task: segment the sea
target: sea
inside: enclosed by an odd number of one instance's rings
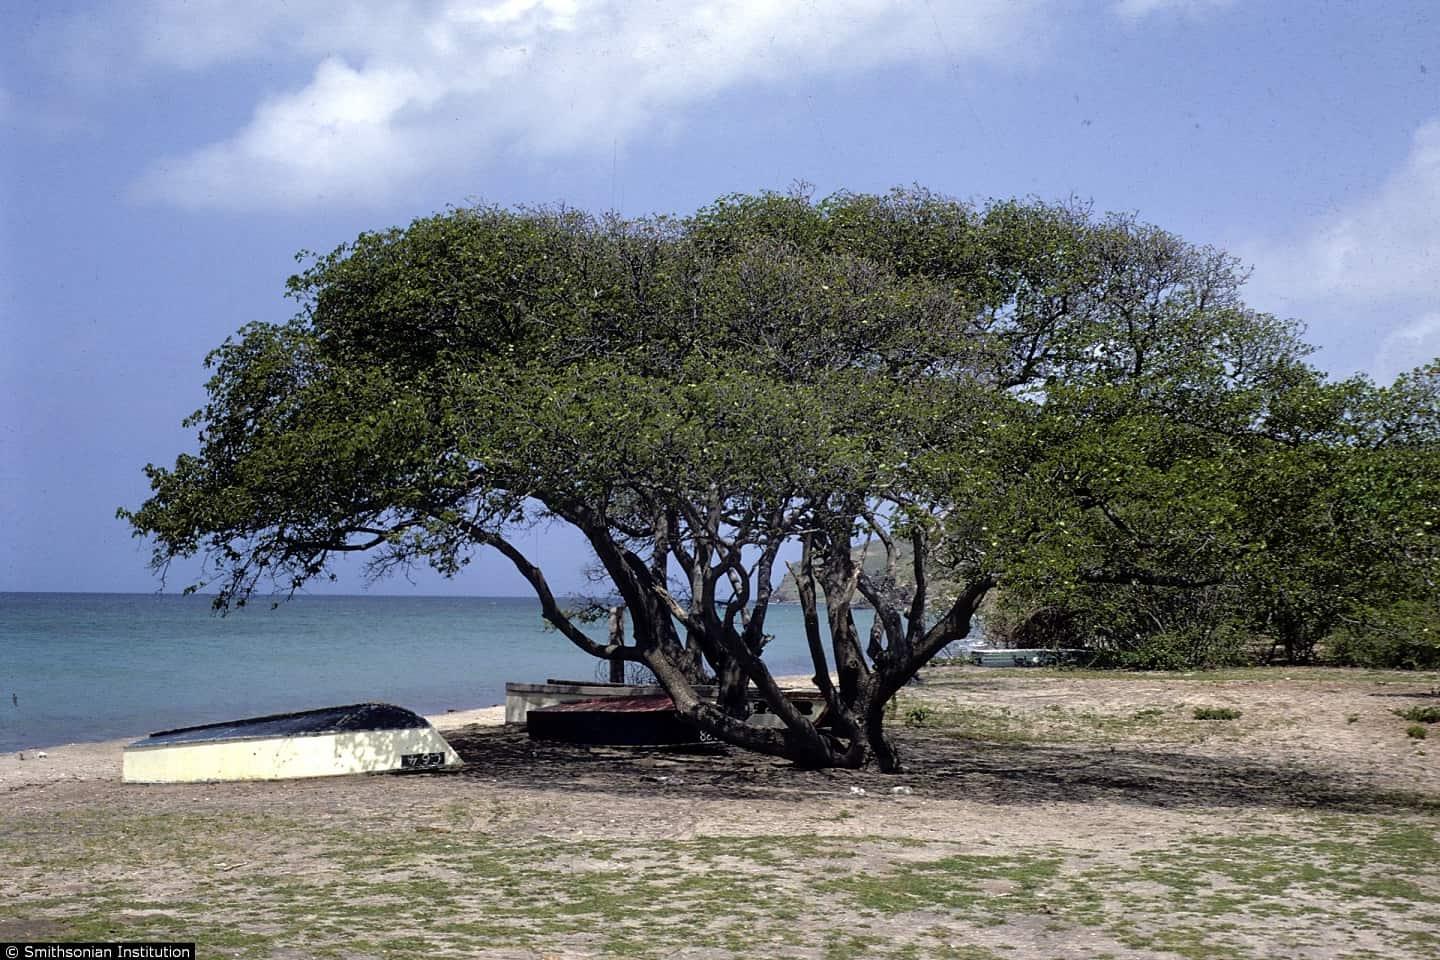
[[[210,597],[153,594],[0,593],[0,752],[78,742],[130,737],[181,726],[363,701],[393,702],[426,715],[503,703],[505,682],[598,678],[606,668],[543,623],[536,599],[508,597],[298,596],[277,605],[259,601],[221,617],[213,612]],[[765,658],[775,674],[808,674],[811,669],[798,605],[775,605],[767,613],[767,632],[774,635]],[[588,628],[598,638],[604,636],[604,622]]]

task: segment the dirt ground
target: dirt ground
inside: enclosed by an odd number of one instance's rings
[[[1440,703],[1440,676],[1321,670],[1106,676],[1065,672],[940,668],[897,702],[893,725],[907,772],[799,771],[786,763],[729,750],[591,748],[534,742],[490,711],[433,718],[468,764],[457,772],[266,783],[148,786],[119,783],[119,744],[79,744],[0,760],[0,939],[196,939],[213,956],[409,956],[419,952],[490,957],[945,957],[966,960],[1131,957],[1440,957],[1440,724],[1421,740],[1396,712]],[[1196,719],[1228,708],[1233,719]]]

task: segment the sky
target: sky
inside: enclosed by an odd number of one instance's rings
[[[326,251],[366,230],[398,225],[453,205],[566,203],[595,211],[686,213],[724,194],[813,184],[817,195],[914,184],[974,202],[1010,196],[1088,200],[1098,211],[1122,211],[1239,256],[1252,270],[1247,297],[1252,306],[1306,322],[1320,367],[1384,379],[1440,354],[1440,4],[1422,2],[1261,2],[1257,0],[832,0],[486,0],[114,0],[6,0],[0,7],[0,591],[153,591],[160,586],[115,509],[145,499],[144,464],[168,464],[196,440],[179,422],[204,401],[204,355],[249,321],[284,322],[294,311],[282,292],[299,250]],[[525,585],[501,559],[483,556],[453,583],[426,574],[370,585],[350,566],[329,591],[521,595]],[[583,587],[581,549],[563,532],[536,530],[521,541],[564,591]],[[183,587],[188,570],[175,570],[166,589]]]

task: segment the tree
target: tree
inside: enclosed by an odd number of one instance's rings
[[[1233,261],[1122,217],[1098,219],[1081,207],[1009,202],[978,209],[916,190],[879,196],[736,195],[684,218],[595,218],[570,210],[461,209],[360,238],[310,262],[288,285],[302,309],[288,325],[249,325],[210,356],[209,402],[186,422],[200,428],[198,452],[148,470],[153,496],[127,516],[137,534],[155,539],[154,565],[200,553],[220,606],[242,602],[263,584],[287,592],[326,572],[338,553],[369,552],[374,574],[421,562],[453,576],[478,548],[498,549],[533,586],[547,622],[589,654],[645,664],[689,719],[722,741],[814,765],[900,767],[883,725],[884,705],[938,651],[966,634],[979,603],[1001,581],[1032,585],[1053,562],[1071,583],[1191,586],[1178,538],[1098,536],[1072,551],[1068,517],[1105,515],[1104,499],[1063,472],[1064,490],[1031,483],[1053,435],[1087,437],[1094,422],[1136,437],[1132,454],[1177,441],[1155,417],[1199,418],[1198,434],[1261,433],[1266,423],[1230,410],[1288,394],[1284,377],[1305,371],[1293,329],[1243,308]],[[591,640],[515,542],[515,532],[539,521],[566,523],[582,533],[632,625],[631,643]],[[764,663],[766,613],[789,548],[828,726],[822,729],[785,699]],[[1118,482],[1138,502],[1165,509],[1166,485],[1188,480],[1147,475]],[[784,726],[767,730],[744,722],[751,684]],[[935,602],[925,572],[939,562],[964,584]],[[875,570],[855,561],[854,544],[866,541],[885,561]],[[713,677],[721,693],[712,703],[694,686]],[[857,623],[861,605],[874,612],[867,631]]]
[[[1291,358],[1258,375],[1237,375],[1247,366],[1220,353],[1191,355],[1183,368],[1160,370],[1151,378],[1069,376],[1040,406],[1027,405],[1002,442],[1011,445],[990,471],[951,472],[990,487],[969,520],[967,547],[1007,573],[1002,616],[1012,634],[1089,646],[1122,665],[1165,668],[1213,666],[1250,660],[1261,642],[1289,663],[1311,661],[1321,643],[1387,628],[1424,633],[1440,611],[1436,574],[1440,572],[1439,419],[1434,365],[1381,388],[1361,376],[1334,383],[1300,362],[1299,340],[1286,333],[1293,347],[1266,353]],[[1437,642],[1395,644],[1408,652],[1394,663],[1433,661]],[[1128,577],[1125,565],[1144,566],[1146,576]],[[1208,374],[1195,360],[1223,361]],[[1246,336],[1263,335],[1265,326],[1247,325]]]

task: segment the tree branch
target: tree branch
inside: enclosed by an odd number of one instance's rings
[[[543,617],[576,646],[598,659],[611,659],[617,657],[638,662],[641,658],[635,647],[612,644],[599,644],[579,629],[559,606],[541,569],[530,561],[515,547],[499,535],[462,519],[451,520],[476,541],[493,547],[509,559],[518,571],[530,584],[541,604]]]

